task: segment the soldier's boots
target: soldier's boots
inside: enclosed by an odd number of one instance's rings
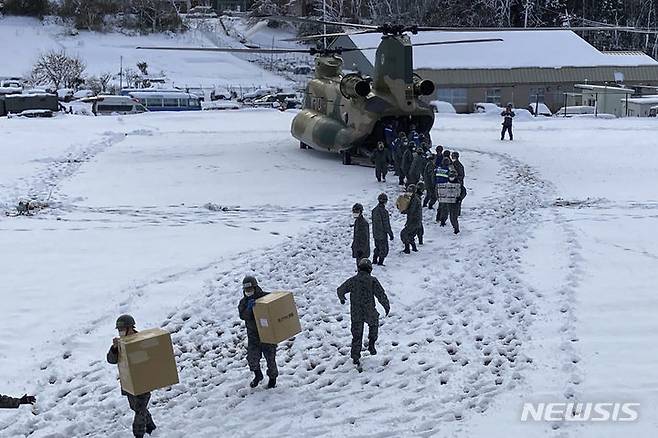
[[[411,242],[411,247],[412,251],[417,252],[418,252],[418,250],[416,246],[415,242]]]
[[[148,425],[146,429],[146,433],[150,435],[151,435],[153,431],[157,428],[155,424],[151,424],[153,425]]]
[[[460,231],[458,227],[457,227],[455,228],[454,229],[454,234],[456,235],[460,233]]]
[[[253,388],[257,387],[259,383],[263,380],[263,376],[262,371],[259,370],[254,373],[254,378],[250,383],[250,387]]]
[[[358,358],[353,358],[353,364],[357,366],[360,366],[360,359]]]
[[[407,243],[405,243],[405,246],[403,252],[406,254],[410,254],[410,245]]]
[[[379,257],[377,261],[376,260],[376,264],[380,266],[384,266],[384,262],[385,258],[383,257]]]
[[[423,237],[421,236],[418,237],[419,243],[419,245],[423,245]]]
[[[275,388],[276,384],[276,378],[274,377],[270,377],[268,381],[267,388],[270,389]]]
[[[368,350],[372,356],[377,354],[377,351],[375,347],[374,343],[369,343]]]

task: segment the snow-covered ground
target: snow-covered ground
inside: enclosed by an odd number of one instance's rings
[[[137,36],[120,33],[105,33],[82,31],[77,35],[71,35],[67,28],[54,24],[45,24],[35,19],[22,17],[0,17],[0,57],[11,62],[0,65],[0,76],[25,76],[31,69],[39,53],[54,49],[65,49],[69,54],[78,56],[87,63],[86,74],[119,73],[123,56],[123,67],[135,70],[137,62],[146,61],[149,67],[149,74],[153,76],[165,75],[175,86],[204,87],[249,87],[272,86],[290,87],[291,82],[229,53],[214,53],[136,50],[137,46],[206,47],[215,47],[218,43],[223,47],[244,47],[232,38],[195,29],[183,34],[157,34]]]
[[[425,209],[426,242],[418,254],[402,255],[398,236],[404,217],[392,211],[395,239],[386,267],[374,269],[392,301],[391,316],[382,319],[378,356],[364,355],[362,375],[350,365],[348,307],[339,305],[334,289],[355,270],[349,248],[352,203],[361,202],[370,209],[383,189],[392,198],[400,191],[393,181],[378,185],[370,168],[341,165],[336,155],[300,150],[288,131],[293,113],[264,110],[104,117],[64,116],[46,120],[0,119],[0,209],[11,210],[19,198],[33,196],[51,205],[34,217],[0,217],[0,283],[4,315],[0,322],[0,389],[4,393],[37,393],[36,407],[0,412],[0,437],[120,437],[129,435],[130,416],[125,398],[119,394],[116,369],[103,361],[118,313],[134,313],[140,327],[161,326],[173,332],[182,384],[154,393],[152,410],[160,437],[200,437],[251,436],[260,433],[288,436],[447,437],[612,437],[624,435],[652,438],[658,428],[658,348],[652,338],[658,329],[657,264],[658,156],[655,149],[655,120],[539,119],[516,123],[514,143],[498,141],[500,121],[487,115],[447,116],[438,119],[432,139],[462,153],[469,195],[464,202],[461,235],[439,227]],[[279,347],[280,378],[276,390],[248,389],[244,331],[237,314],[241,278],[253,272],[267,290],[293,290],[302,318],[303,333]],[[640,401],[640,421],[628,424],[520,423],[523,401]]]

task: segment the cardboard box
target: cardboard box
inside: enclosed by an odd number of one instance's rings
[[[411,194],[407,193],[403,193],[405,194],[400,195],[397,200],[396,202],[396,206],[400,212],[405,212],[409,207],[411,200]]]
[[[158,328],[141,331],[129,336],[121,337],[119,341],[119,357],[118,364],[121,386],[123,390],[133,395],[138,395],[179,383],[178,374],[170,334],[164,330]]]
[[[460,183],[441,183],[437,185],[437,195],[439,203],[455,203],[461,195],[461,187]]]
[[[296,335],[301,332],[301,326],[297,310],[292,293],[288,292],[272,292],[256,301],[253,311],[261,343],[277,344],[286,340]]]

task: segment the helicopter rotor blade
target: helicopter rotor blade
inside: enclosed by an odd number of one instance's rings
[[[343,32],[323,34],[311,35],[300,37],[284,39],[280,41],[292,42],[296,42],[311,41],[324,38],[329,38],[343,36],[358,35],[372,33],[377,33],[377,30],[362,30],[364,31],[348,32]]]
[[[480,43],[497,42],[501,42],[505,40],[498,38],[484,38],[482,39],[472,39],[449,41],[437,41],[433,42],[417,43],[411,44],[412,47],[428,46],[441,45],[466,44]],[[365,48],[348,48],[342,49],[343,52],[347,52],[361,50],[375,50],[379,47],[367,47]]]
[[[654,29],[651,30],[632,27],[618,26],[611,25],[609,26],[583,26],[547,27],[534,27],[530,28],[510,27],[430,27],[423,26],[418,28],[418,31],[439,31],[462,32],[481,32],[486,31],[490,32],[505,31],[521,32],[528,31],[558,31],[562,30],[581,31],[617,31],[635,33],[655,33],[658,31]]]
[[[185,51],[208,52],[238,53],[262,53],[266,54],[289,53],[299,53],[308,54],[310,53],[309,49],[292,49],[280,48],[258,49],[227,48],[215,48],[193,47],[140,47],[135,48],[141,50],[150,50],[173,51]]]
[[[339,26],[350,27],[358,29],[376,30],[379,26],[351,23],[330,21],[326,20],[312,18],[308,18],[285,16],[260,16],[256,18],[269,19],[281,21],[297,22],[304,23],[321,24],[331,26]]]

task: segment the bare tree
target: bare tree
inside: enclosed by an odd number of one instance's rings
[[[76,56],[68,56],[64,50],[52,51],[42,54],[35,63],[32,70],[32,77],[35,82],[41,84],[53,85],[57,90],[61,87],[72,88],[76,88],[84,82],[83,78],[83,74],[86,68],[86,63]]]

